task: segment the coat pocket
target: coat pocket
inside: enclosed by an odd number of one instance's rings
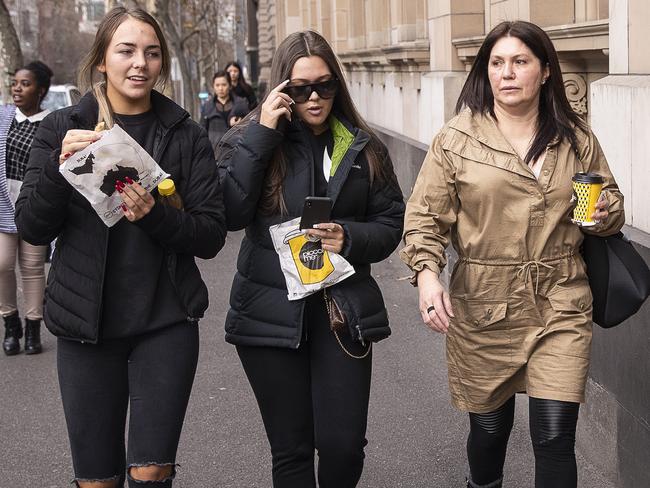
[[[507,302],[503,300],[478,300],[455,298],[457,311],[464,322],[475,327],[480,328],[487,327],[497,323],[505,319],[507,311]]]
[[[547,297],[553,310],[557,312],[563,312],[586,313],[590,311],[592,304],[592,299],[590,291],[587,285],[578,285],[570,287],[557,284],[548,292]]]

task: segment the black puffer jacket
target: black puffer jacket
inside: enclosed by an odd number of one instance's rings
[[[247,127],[231,132],[224,141],[218,159],[227,211],[227,222],[230,230],[246,228],[246,234],[241,246],[230,298],[230,309],[226,321],[226,340],[234,344],[298,348],[302,334],[304,300],[288,301],[285,279],[269,233],[269,226],[295,218],[301,214],[305,196],[311,195],[314,187],[314,165],[311,147],[304,131],[308,130],[298,121],[289,124],[284,134],[253,121]],[[342,225],[345,231],[345,246],[341,254],[355,267],[356,273],[329,290],[342,308],[353,336],[362,342],[381,340],[390,334],[387,314],[380,290],[370,273],[370,263],[386,259],[399,243],[403,226],[404,202],[395,178],[383,184],[370,184],[368,163],[361,152],[371,139],[368,134],[337,117],[353,137],[352,143],[328,185],[328,195],[333,201],[332,219]],[[288,214],[267,216],[257,211],[268,164],[275,148],[281,143],[288,159],[288,169],[283,188]],[[385,150],[385,162],[392,176],[392,165]]]
[[[109,231],[84,197],[72,188],[59,172],[58,158],[63,138],[69,129],[93,129],[97,119],[98,107],[94,97],[88,93],[77,105],[54,112],[43,120],[35,137],[22,188],[16,206],[16,223],[22,238],[33,245],[45,245],[57,237],[57,244],[48,278],[45,307],[45,324],[57,336],[94,343],[98,341]],[[154,159],[173,179],[184,203],[184,211],[156,204],[148,215],[133,224],[139,226],[165,249],[170,276],[190,320],[201,318],[208,305],[208,294],[193,257],[213,258],[224,244],[226,232],[223,201],[212,150],[205,131],[189,118],[189,114],[169,99],[154,91],[152,95],[152,106],[160,122],[154,145]]]
[[[249,113],[248,102],[243,98],[231,94],[231,109],[228,111],[221,111],[216,109],[216,97],[211,97],[206,104],[202,107],[200,124],[205,128],[214,150],[216,150],[220,140],[230,128],[230,117],[243,117]]]

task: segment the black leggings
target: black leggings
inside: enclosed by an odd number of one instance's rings
[[[174,466],[184,417],[196,369],[199,347],[197,324],[183,323],[130,338],[105,340],[97,345],[79,343],[63,339],[58,340],[57,357],[58,373],[63,405],[68,430],[76,481],[104,481],[115,480],[118,487],[123,487],[127,467],[145,465]],[[171,477],[163,481],[142,483],[128,477],[128,487],[168,488],[172,486],[173,472]],[[127,454],[124,443],[127,405],[130,411]]]
[[[578,403],[533,398],[529,399],[529,417],[530,431],[535,457],[535,488],[575,488],[577,484],[577,471],[574,446],[579,407]],[[486,487],[495,488],[500,487],[509,436],[513,425],[515,401],[514,396],[494,412],[483,414],[470,413],[470,432],[467,443],[467,450],[471,476],[470,487]]]
[[[322,294],[318,293],[307,301],[303,322],[308,329],[308,339],[296,350],[268,347],[236,347],[258,403],[271,447],[273,488],[315,488],[314,461],[314,449],[318,451],[318,482],[320,488],[355,488],[362,473],[371,375],[371,353],[363,359],[354,359],[344,353],[330,330]],[[349,335],[340,339],[353,354],[362,355],[366,347],[351,342]]]

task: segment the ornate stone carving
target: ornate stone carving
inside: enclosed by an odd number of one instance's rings
[[[588,89],[586,80],[582,75],[574,73],[568,73],[563,75],[565,91],[569,102],[574,111],[583,117],[588,113],[587,102],[587,97]]]

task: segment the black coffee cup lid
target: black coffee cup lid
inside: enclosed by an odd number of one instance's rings
[[[573,181],[581,183],[586,183],[590,184],[601,183],[601,185],[604,181],[604,179],[601,175],[594,173],[586,173],[580,172],[575,174],[572,178]]]

